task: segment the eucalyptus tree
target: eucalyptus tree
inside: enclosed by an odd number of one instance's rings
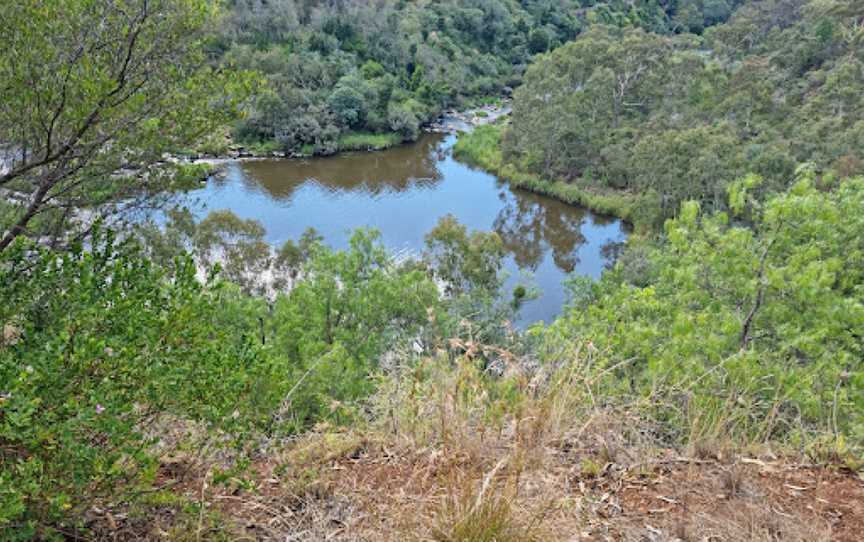
[[[694,199],[710,210],[724,208],[726,188],[733,179],[750,172],[763,176],[765,193],[790,186],[797,163],[814,162],[821,171],[850,176],[864,173],[864,121],[864,96],[859,90],[864,84],[864,14],[856,1],[844,0],[768,0],[742,3],[727,22],[710,27],[702,38],[691,35],[663,36],[633,29],[594,25],[575,40],[539,58],[525,73],[523,85],[514,92],[512,123],[501,137],[503,164],[544,178],[577,184],[582,190],[635,197],[629,215],[638,222],[658,226],[679,211],[681,202]],[[678,16],[699,18],[699,24],[724,18],[737,2],[710,1],[678,3]]]
[[[213,3],[202,0],[47,0],[38,2],[4,2],[0,14],[0,27],[4,28],[0,56],[0,145],[3,161],[0,167],[0,206],[0,251],[5,250],[21,234],[37,237],[65,231],[83,208],[88,216],[104,211],[105,204],[133,199],[149,192],[171,177],[159,163],[164,153],[187,147],[234,117],[252,79],[212,68],[205,52],[206,33],[218,15]]]
[[[728,212],[706,212],[696,201],[684,202],[678,217],[665,223],[665,239],[659,244],[637,243],[632,253],[587,291],[547,333],[552,344],[578,337],[591,342],[602,361],[597,366],[615,376],[606,392],[645,393],[671,431],[667,436],[692,443],[706,438],[783,439],[799,443],[807,436],[829,437],[839,458],[843,448],[864,446],[864,362],[864,343],[860,331],[864,322],[864,266],[864,222],[860,210],[864,202],[864,178],[841,180],[815,177],[812,166],[799,167],[796,182],[785,193],[760,197],[762,178],[752,174],[730,184]],[[637,282],[625,265],[636,263],[641,268]]]

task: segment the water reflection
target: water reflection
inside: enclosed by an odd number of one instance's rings
[[[555,265],[566,273],[571,273],[579,262],[577,250],[586,240],[581,230],[587,214],[582,210],[573,208],[557,201],[545,200],[532,194],[520,193],[516,197],[508,198],[506,192],[501,192],[506,204],[496,217],[494,223],[494,229],[502,239],[506,248],[513,256],[520,268],[535,270],[545,256],[547,249],[551,249]]]
[[[306,228],[313,227],[323,235],[327,243],[339,249],[346,246],[351,230],[365,225],[381,230],[383,242],[393,250],[423,251],[423,237],[444,215],[451,214],[470,229],[494,230],[501,236],[509,255],[506,264],[511,277],[508,286],[513,287],[523,271],[531,271],[543,295],[523,308],[523,323],[554,318],[566,299],[561,283],[570,272],[597,277],[615,252],[614,245],[627,237],[622,223],[530,192],[514,190],[493,176],[471,168],[453,159],[450,150],[456,138],[425,134],[418,143],[375,153],[354,153],[329,158],[306,160],[269,160],[245,162],[231,166],[226,176],[191,194],[191,199],[202,203],[192,208],[201,216],[212,210],[228,208],[243,218],[254,218],[264,223],[269,241],[278,245],[288,239],[297,239]]]
[[[329,157],[288,161],[266,160],[245,162],[242,167],[244,174],[242,180],[247,189],[264,191],[269,197],[282,202],[290,202],[298,189],[310,183],[315,183],[323,189],[332,193],[349,192],[360,192],[374,196],[390,193],[398,193],[421,188],[433,188],[442,178],[436,163],[444,157],[437,152],[440,142],[437,137],[425,137],[415,145],[400,146],[383,152],[350,153]],[[220,182],[231,182],[225,179]]]

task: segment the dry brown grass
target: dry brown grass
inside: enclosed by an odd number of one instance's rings
[[[742,460],[727,444],[709,438],[685,451],[662,448],[652,436],[656,428],[639,404],[612,407],[596,401],[590,380],[577,368],[549,373],[527,371],[512,357],[504,378],[489,379],[469,357],[426,360],[385,383],[371,406],[370,424],[350,430],[322,426],[254,462],[250,475],[252,487],[186,482],[175,486],[188,501],[205,504],[194,539],[367,542],[390,541],[483,542],[610,540],[655,541],[853,541],[864,528],[864,482],[853,476],[816,467],[802,468],[789,461]],[[177,539],[177,525],[190,525],[179,518],[159,529]],[[206,527],[218,519],[222,526]]]

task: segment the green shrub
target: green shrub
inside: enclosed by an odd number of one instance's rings
[[[324,418],[339,421],[350,420],[352,403],[367,396],[374,388],[369,375],[377,369],[381,356],[420,335],[431,311],[438,310],[438,290],[423,270],[396,266],[387,250],[378,242],[379,234],[359,229],[352,237],[348,251],[333,251],[320,245],[312,249],[313,255],[304,269],[306,277],[289,292],[277,298],[273,311],[273,352],[286,372],[290,372],[298,384],[286,406],[286,423],[297,429],[303,429]]]
[[[161,416],[170,415],[226,430],[238,438],[265,419],[270,396],[263,392],[276,377],[245,330],[216,326],[225,302],[219,288],[200,284],[190,258],[179,258],[174,276],[168,276],[129,246],[115,245],[110,235],[90,238],[91,249],[55,254],[21,242],[3,253],[0,262],[0,319],[5,331],[0,347],[0,528],[13,538],[53,538],[61,527],[68,527],[98,500],[127,498],[154,465],[147,429]]]
[[[648,394],[671,438],[681,443],[725,439],[743,442],[781,439],[801,446],[815,436],[829,435],[851,449],[864,447],[864,345],[859,334],[864,324],[864,217],[864,179],[847,180],[831,191],[817,190],[807,176],[792,188],[762,203],[747,196],[760,182],[753,176],[733,185],[730,207],[737,213],[735,222],[726,213],[702,214],[696,202],[683,205],[679,218],[666,222],[666,244],[647,248],[651,271],[647,284],[633,285],[622,279],[629,275],[620,266],[600,282],[592,303],[572,309],[554,325],[548,336],[553,343],[572,336],[590,340],[616,379],[614,385],[632,394]]]

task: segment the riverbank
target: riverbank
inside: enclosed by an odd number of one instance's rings
[[[557,199],[569,204],[585,207],[596,213],[615,216],[639,228],[643,225],[636,212],[637,197],[621,193],[590,191],[571,183],[549,180],[536,175],[519,171],[512,164],[505,164],[501,152],[501,138],[504,127],[502,124],[488,124],[461,134],[453,150],[456,158],[495,175],[516,187]]]
[[[209,142],[203,150],[181,152],[165,160],[183,161],[195,164],[207,164],[215,168],[231,161],[261,159],[306,159],[318,156],[330,156],[346,152],[365,152],[380,151],[416,141],[416,139],[407,139],[395,132],[374,133],[353,131],[341,134],[336,142],[335,151],[331,153],[316,153],[312,145],[307,145],[294,152],[288,152],[281,149],[281,145],[276,140],[250,144],[234,143],[226,134],[224,142],[217,144]],[[434,120],[421,127],[421,132],[452,134],[471,131],[478,127],[496,123],[510,114],[511,109],[509,100],[503,99],[495,103],[483,105],[462,110],[451,109],[445,111]]]

